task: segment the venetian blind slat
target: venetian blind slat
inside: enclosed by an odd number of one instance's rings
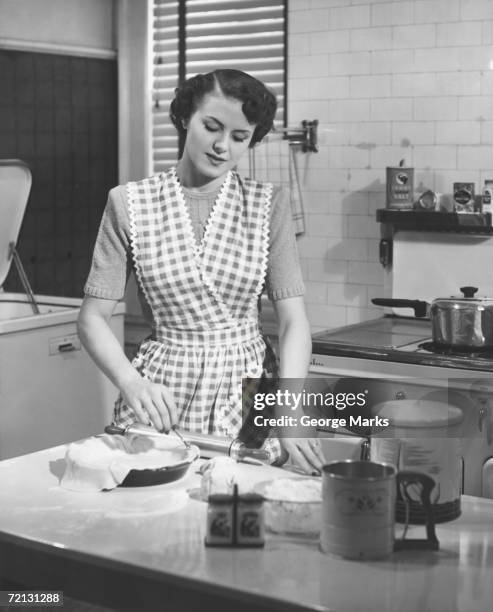
[[[198,73],[207,73],[219,67],[243,70],[262,80],[278,97],[278,110],[275,125],[281,127],[284,121],[285,102],[284,98],[285,82],[285,0],[185,0],[185,74],[186,79]],[[154,170],[159,171],[175,163],[178,155],[178,140],[176,131],[169,118],[169,106],[178,82],[178,0],[154,0],[153,26],[154,30],[153,43],[154,64],[153,69],[153,93],[154,97],[153,122],[153,148]]]

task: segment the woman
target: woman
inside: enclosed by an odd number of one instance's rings
[[[275,97],[259,80],[237,70],[219,70],[187,80],[177,91],[169,114],[178,131],[185,135],[184,153],[176,166],[157,176],[111,190],[99,232],[78,323],[81,341],[94,360],[121,392],[115,407],[114,422],[125,425],[138,420],[165,431],[177,425],[186,430],[237,437],[242,424],[241,378],[258,376],[268,368],[269,351],[259,331],[257,302],[266,281],[278,317],[281,379],[305,379],[311,350],[310,332],[303,301],[303,288],[286,197],[270,185],[240,178],[233,170],[241,157],[271,130],[277,105]],[[143,311],[152,324],[152,336],[143,342],[132,364],[128,361],[108,324],[117,300],[122,299],[126,280],[132,267],[136,274]],[[281,446],[295,464],[310,473],[321,468],[323,459],[318,445],[308,438],[294,438],[292,429],[281,428],[278,432]],[[277,406],[277,415],[287,411]]]

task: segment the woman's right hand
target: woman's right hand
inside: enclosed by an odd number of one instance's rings
[[[123,400],[127,406],[133,410],[139,421],[145,424],[151,423],[156,430],[168,433],[173,426],[177,424],[177,410],[174,398],[167,387],[144,378],[136,371],[126,382],[120,384],[120,389]]]

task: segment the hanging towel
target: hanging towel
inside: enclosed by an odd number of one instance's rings
[[[270,135],[249,151],[248,159],[244,159],[237,169],[240,174],[257,180],[270,182],[288,189],[289,193],[294,227],[296,235],[304,234],[305,230],[304,211],[302,193],[297,164],[295,145],[290,145],[290,141],[279,135]]]

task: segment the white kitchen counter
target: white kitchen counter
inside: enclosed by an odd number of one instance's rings
[[[458,520],[436,526],[441,549],[437,552],[399,551],[386,560],[369,562],[346,561],[323,554],[316,539],[266,534],[265,549],[208,548],[204,546],[206,503],[193,498],[200,479],[192,466],[185,479],[158,487],[118,489],[99,493],[77,493],[60,489],[57,481],[63,471],[65,445],[0,462],[0,577],[24,585],[26,590],[45,588],[63,590],[65,594],[117,608],[143,611],[160,609],[188,611],[210,609],[219,610],[311,610],[401,612],[484,612],[491,609],[493,598],[493,500],[463,496],[463,514]],[[262,481],[287,472],[275,468],[241,465]],[[424,526],[410,528],[410,537],[423,537]]]

